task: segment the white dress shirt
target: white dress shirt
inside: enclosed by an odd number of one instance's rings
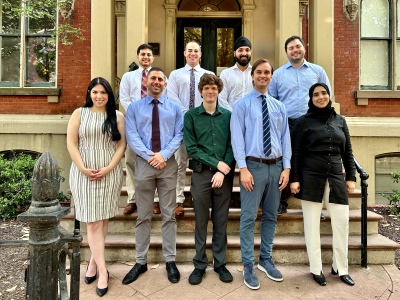
[[[122,77],[119,89],[119,96],[121,105],[124,107],[125,111],[127,111],[129,104],[133,102],[141,99],[141,90],[142,72],[144,69],[140,66],[135,71],[127,72]],[[167,95],[165,88],[162,95],[166,97]],[[148,72],[151,68],[150,66],[146,71],[146,77]]]
[[[248,67],[242,72],[236,64],[235,65],[222,71],[220,75],[220,79],[222,80],[224,85],[222,90],[218,97],[218,104],[222,107],[232,111],[233,107],[237,101],[245,96],[250,93],[253,89],[252,81],[251,76],[251,71],[252,67],[249,63]]]
[[[192,67],[187,64],[186,63],[185,67],[172,71],[169,77],[168,86],[168,98],[174,101],[180,105],[184,114],[189,110],[190,94],[190,74]],[[205,73],[215,74],[213,72],[203,69],[198,65],[194,67],[195,81],[195,107],[199,106],[202,102],[201,96],[198,90],[198,86],[199,82],[201,76]]]

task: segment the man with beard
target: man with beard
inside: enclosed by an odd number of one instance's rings
[[[275,71],[268,89],[269,95],[282,102],[286,108],[290,133],[292,134],[293,129],[297,119],[308,111],[308,103],[309,97],[308,92],[310,87],[317,82],[324,83],[331,89],[327,74],[321,66],[311,63],[305,60],[305,52],[304,41],[298,36],[290,36],[285,43],[284,48],[289,61]],[[279,213],[286,213],[289,199],[291,194],[289,184],[282,192],[280,204]],[[325,218],[321,213],[321,219]]]
[[[235,40],[233,56],[234,54],[235,65],[221,72],[220,77],[223,82],[223,89],[218,98],[218,105],[231,111],[232,111],[234,104],[240,99],[251,92],[253,88],[251,77],[251,67],[250,63],[251,57],[251,42],[246,37],[242,36]]]

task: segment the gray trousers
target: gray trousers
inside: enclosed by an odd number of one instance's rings
[[[193,199],[195,214],[195,242],[196,254],[193,260],[195,268],[205,270],[208,264],[208,260],[206,252],[207,227],[210,213],[210,202],[211,204],[211,219],[213,224],[212,247],[214,259],[214,269],[226,264],[227,236],[226,232],[232,187],[232,181],[230,178],[232,171],[225,177],[223,184],[220,188],[211,188],[211,182],[214,172],[207,169],[200,172],[193,172],[192,177],[191,192]]]
[[[149,165],[147,161],[137,156],[135,168],[135,192],[138,215],[135,231],[136,243],[136,262],[142,264],[147,264],[147,255],[150,243],[151,226],[151,222],[153,214],[153,209],[154,194],[157,187],[158,192],[162,221],[162,235],[163,239],[162,248],[163,255],[166,262],[175,261],[176,251],[176,222],[175,218],[176,196],[177,164],[174,155],[169,159],[165,168],[161,170],[158,170]]]

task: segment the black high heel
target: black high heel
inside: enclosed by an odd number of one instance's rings
[[[322,270],[320,275],[316,275],[312,273],[311,273],[313,277],[314,281],[316,281],[319,285],[324,286],[326,285],[326,281],[325,277],[322,272]]]
[[[108,286],[105,288],[101,289],[97,287],[96,288],[96,292],[98,295],[98,296],[102,297],[106,294],[108,290]],[[108,276],[108,281],[109,279],[109,273],[107,270]]]
[[[338,271],[335,271],[332,265],[331,270],[331,274],[334,275],[338,275]]]
[[[96,270],[96,274],[93,276],[89,277],[85,276],[84,279],[84,280],[86,284],[90,284],[96,280],[97,276],[97,268]],[[88,263],[87,268],[86,272],[87,272],[89,265]]]

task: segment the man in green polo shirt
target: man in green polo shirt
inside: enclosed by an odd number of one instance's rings
[[[184,141],[188,155],[192,158],[189,162],[189,168],[193,170],[191,181],[191,191],[195,213],[195,242],[196,254],[193,260],[195,268],[189,277],[189,284],[200,284],[208,263],[206,252],[207,225],[208,223],[210,202],[212,210],[211,215],[213,226],[212,246],[214,262],[214,271],[219,274],[219,279],[224,282],[230,282],[234,279],[226,267],[227,235],[226,231],[232,187],[232,180],[228,177],[233,175],[230,166],[233,160],[230,132],[230,122],[231,112],[217,105],[218,94],[223,88],[222,80],[215,75],[205,73],[200,79],[198,88],[203,100],[201,105],[186,112],[184,119]]]

